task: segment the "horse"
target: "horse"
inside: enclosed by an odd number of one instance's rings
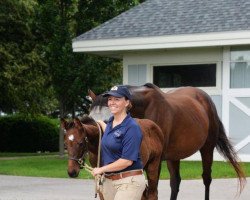
[[[64,139],[68,152],[69,159],[68,162],[68,175],[71,177],[77,177],[80,170],[80,166],[78,160],[82,165],[84,155],[88,152],[90,163],[92,167],[96,167],[97,165],[98,148],[99,140],[99,131],[96,123],[91,117],[85,116],[80,120],[77,118],[70,122],[68,122],[62,118],[60,123],[66,132]],[[158,184],[161,166],[161,158],[162,154],[164,137],[162,132],[158,125],[156,125],[153,121],[146,119],[136,119],[142,131],[143,137],[140,149],[143,166],[146,173],[147,178],[148,182],[148,188],[144,191],[142,199],[145,200],[145,199],[156,200],[158,199]],[[100,198],[103,198],[100,193]]]
[[[162,160],[165,160],[170,174],[170,183],[171,191],[170,200],[176,200],[177,198],[181,181],[180,170],[180,160],[186,158],[199,151],[201,155],[203,172],[202,177],[205,188],[205,200],[209,200],[210,185],[212,181],[211,171],[213,160],[213,152],[215,148],[228,161],[229,161],[235,170],[240,184],[240,193],[246,183],[245,175],[238,161],[237,155],[232,145],[228,139],[225,132],[224,127],[219,117],[215,106],[210,96],[202,90],[194,87],[185,87],[177,88],[165,93],[158,87],[150,82],[142,86],[127,86],[132,95],[132,103],[133,107],[130,111],[132,117],[149,119],[155,122],[161,128],[164,135],[164,144],[162,156]],[[111,115],[107,106],[107,98],[102,95],[95,95],[94,91],[89,90],[88,94],[93,100],[89,114],[92,118],[106,121]]]

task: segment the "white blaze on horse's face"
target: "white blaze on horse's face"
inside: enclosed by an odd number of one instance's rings
[[[69,135],[68,138],[70,141],[74,141],[74,135]]]
[[[109,109],[108,107],[104,106],[97,106],[93,108],[90,112],[89,116],[93,118],[93,119],[97,121],[98,120],[106,121],[110,119],[109,118],[113,115],[112,114]]]

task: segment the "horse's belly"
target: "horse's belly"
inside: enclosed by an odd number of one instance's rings
[[[165,148],[163,152],[163,157],[164,159],[175,160],[183,159],[188,157],[192,155],[202,148],[206,141],[208,133],[203,131],[199,132],[195,132],[187,134],[183,134],[182,132],[181,136],[177,134],[171,134],[168,145]]]

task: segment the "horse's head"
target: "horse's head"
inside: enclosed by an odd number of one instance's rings
[[[67,149],[69,158],[68,165],[68,175],[73,178],[78,176],[80,169],[80,168],[84,161],[84,155],[87,153],[88,149],[88,140],[86,130],[83,125],[81,121],[77,118],[76,117],[73,121],[69,122],[63,119],[61,119],[61,126],[66,130],[66,134],[64,136],[64,142]]]
[[[92,105],[90,107],[90,111],[89,116],[93,118],[93,119],[97,121],[97,120],[108,121],[108,120],[112,115],[108,107],[107,102],[108,98],[107,97],[103,97],[103,95],[98,95],[98,96],[94,94],[95,93],[90,90],[89,90],[88,94],[92,99]]]

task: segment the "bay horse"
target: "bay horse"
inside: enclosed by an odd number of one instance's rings
[[[181,180],[180,173],[180,160],[186,158],[200,150],[203,170],[202,176],[205,187],[205,200],[209,200],[210,185],[212,180],[211,171],[213,160],[213,152],[216,146],[218,151],[234,168],[239,179],[240,187],[240,193],[245,185],[245,175],[238,161],[237,155],[232,145],[228,139],[225,132],[224,127],[217,113],[216,108],[210,96],[200,89],[192,87],[183,87],[172,90],[166,93],[162,92],[157,86],[151,83],[148,83],[142,86],[127,86],[132,95],[132,103],[133,107],[130,111],[132,117],[149,119],[153,121],[162,129],[164,136],[164,147],[162,156],[162,160],[166,160],[168,169],[170,174],[170,181],[171,193],[170,200],[176,200],[179,190]],[[96,119],[105,121],[110,117],[110,113],[107,107],[107,98],[100,95],[96,95],[89,89],[89,96],[92,98],[93,102],[90,108],[90,116]]]
[[[78,162],[79,158],[83,162],[82,158],[88,152],[90,163],[92,167],[96,167],[97,165],[98,148],[99,140],[99,130],[96,123],[91,117],[85,116],[80,121],[77,117],[73,121],[69,122],[61,118],[61,125],[66,131],[64,139],[68,152],[69,159],[68,162],[68,173],[70,177],[77,177],[80,170],[80,166]],[[143,137],[141,147],[140,149],[142,162],[145,170],[148,182],[148,188],[144,191],[142,199],[145,200],[145,199],[156,200],[158,199],[158,184],[161,166],[161,158],[162,154],[164,137],[162,132],[158,125],[156,125],[153,121],[146,119],[136,119],[142,131]],[[100,198],[103,198],[100,193]]]

